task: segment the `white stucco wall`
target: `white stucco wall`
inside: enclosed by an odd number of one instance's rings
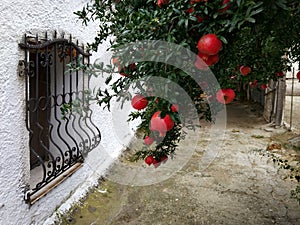
[[[110,113],[102,111],[99,107],[94,106],[94,121],[101,130],[102,138],[100,146],[92,152],[82,168],[36,203],[29,208],[23,199],[23,195],[24,185],[28,183],[29,179],[29,162],[28,133],[25,126],[24,78],[18,76],[18,61],[23,58],[22,53],[17,44],[21,42],[24,34],[29,32],[33,34],[57,30],[62,32],[70,33],[81,42],[88,42],[92,40],[95,35],[97,26],[95,24],[91,24],[87,27],[81,25],[81,21],[77,21],[73,12],[82,8],[86,1],[82,0],[70,1],[72,0],[48,0],[44,1],[36,0],[1,0],[0,7],[0,108],[1,121],[0,126],[0,214],[0,224],[12,225],[42,224],[48,219],[47,224],[51,222],[50,216],[54,213],[55,209],[59,206],[75,191],[75,195],[73,195],[67,203],[63,205],[62,209],[66,209],[72,202],[77,200],[87,189],[90,185],[95,183],[100,175],[104,173],[106,169],[114,159],[109,154],[117,155],[123,146],[113,137],[112,122],[112,117]],[[104,46],[99,52],[92,57],[92,62],[95,58],[102,57],[108,58],[105,51],[108,46]],[[93,82],[99,84],[98,80]]]

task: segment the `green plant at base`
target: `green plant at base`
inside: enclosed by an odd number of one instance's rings
[[[259,149],[255,149],[254,151],[259,153],[260,155],[265,156],[271,158],[273,163],[277,165],[280,169],[284,169],[289,171],[289,178],[295,180],[299,183],[300,181],[300,162],[297,163],[297,165],[291,165],[288,160],[282,158],[272,153],[265,150]],[[294,190],[291,190],[291,198],[296,199],[300,205],[300,195],[299,197],[300,191],[300,187],[298,184]]]

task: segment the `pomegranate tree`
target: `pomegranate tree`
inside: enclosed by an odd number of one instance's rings
[[[140,79],[156,76],[176,82],[189,96],[194,102],[197,111],[203,112],[205,120],[211,120],[212,116],[205,98],[199,97],[206,95],[197,83],[182,71],[169,64],[160,62],[133,62],[128,65],[120,65],[129,54],[123,54],[118,51],[120,47],[139,40],[160,40],[181,45],[190,50],[199,57],[192,58],[194,64],[189,66],[200,74],[210,69],[215,75],[221,87],[217,94],[207,97],[210,103],[227,104],[234,100],[235,94],[239,89],[239,96],[244,94],[242,87],[260,88],[257,84],[265,84],[271,79],[276,80],[281,78],[287,72],[290,61],[300,61],[299,29],[295,29],[300,21],[299,2],[295,0],[254,1],[250,0],[239,1],[231,0],[192,0],[188,1],[162,0],[145,1],[141,0],[113,1],[99,1],[91,0],[88,5],[75,14],[86,24],[91,20],[99,21],[99,31],[93,42],[88,44],[89,49],[97,51],[99,45],[109,40],[111,44],[108,50],[112,51],[115,58],[110,66],[102,68],[108,78],[104,81],[110,88],[101,88],[97,93],[97,98],[99,105],[109,108],[112,99],[119,99],[120,95],[126,93],[124,89],[127,85]],[[145,145],[141,151],[137,153],[135,159],[146,159],[149,164],[158,165],[162,156],[173,154],[180,139],[180,132],[184,121],[180,121],[178,111],[169,101],[150,95],[145,100],[142,96],[134,97],[132,104],[134,110],[129,116],[129,121],[140,118],[141,122],[138,128],[144,133],[144,141]],[[115,71],[122,75],[113,80]],[[145,53],[141,47],[138,51],[141,57]],[[170,52],[170,57],[177,57],[176,52]],[[168,88],[163,89],[168,93]],[[278,70],[283,72],[277,74]],[[285,55],[289,57],[281,57]]]

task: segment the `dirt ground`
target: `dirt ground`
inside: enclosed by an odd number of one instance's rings
[[[203,149],[199,147],[185,166],[166,180],[150,185],[143,186],[123,185],[113,181],[109,175],[79,203],[73,207],[71,211],[62,216],[57,224],[100,225],[104,224],[119,225],[123,224],[134,225],[164,225],[168,224],[177,225],[265,225],[271,224],[290,225],[300,224],[300,206],[296,200],[290,197],[290,192],[297,186],[297,182],[289,178],[289,170],[281,169],[272,161],[273,157],[279,157],[287,160],[294,165],[299,161],[300,153],[299,148],[292,145],[289,141],[298,135],[287,131],[282,128],[276,130],[262,119],[260,106],[235,102],[227,106],[228,117],[224,143],[217,156],[205,170],[199,170],[199,163],[203,154]],[[198,140],[199,146],[206,145],[209,137],[204,135]],[[150,170],[147,166],[142,170]],[[172,161],[177,161],[176,156]]]

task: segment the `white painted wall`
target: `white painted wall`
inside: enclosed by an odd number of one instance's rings
[[[297,63],[292,64],[292,68],[293,70],[286,73],[286,87],[287,87],[286,91],[286,95],[289,96],[293,94],[295,97],[300,95],[300,83],[296,76],[299,70],[300,72],[299,62]],[[293,80],[293,73],[291,72],[294,70],[294,83]],[[293,93],[292,92],[292,86],[294,86],[293,89]]]
[[[57,207],[61,205],[68,197],[73,196],[61,208],[61,210],[67,209],[71,203],[77,200],[84,194],[88,187],[96,182],[98,177],[105,172],[106,168],[110,165],[113,159],[110,155],[117,155],[123,146],[113,137],[112,120],[111,113],[102,111],[99,107],[93,106],[96,116],[94,120],[100,129],[102,136],[102,140],[100,146],[92,152],[82,168],[78,171],[70,178],[49,193],[30,208],[23,200],[23,193],[24,187],[30,180],[29,165],[28,133],[25,127],[25,123],[24,78],[18,76],[17,66],[19,60],[23,58],[22,52],[17,45],[22,41],[23,34],[28,33],[33,34],[56,30],[63,32],[70,33],[81,42],[89,42],[95,36],[97,25],[92,23],[87,27],[81,25],[81,21],[77,21],[73,12],[82,8],[86,1],[82,0],[70,1],[72,0],[47,0],[43,1],[39,0],[1,0],[0,7],[0,111],[1,118],[0,131],[0,224],[10,225],[44,224],[50,224],[54,217],[49,219]],[[103,46],[98,53],[93,56],[92,60],[99,57],[104,57],[108,59],[106,51],[107,46]],[[102,82],[97,80],[92,82],[97,85]]]

